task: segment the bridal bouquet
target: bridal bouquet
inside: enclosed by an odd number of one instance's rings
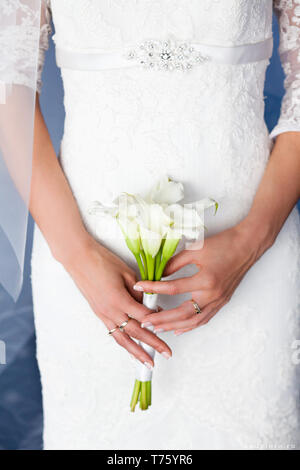
[[[102,215],[108,215],[115,218],[121,229],[128,247],[135,257],[142,280],[161,280],[166,264],[175,252],[179,242],[184,237],[189,240],[198,240],[203,232],[204,225],[202,215],[205,209],[212,206],[217,210],[218,204],[212,199],[207,198],[196,202],[182,205],[178,203],[184,198],[184,189],[181,183],[173,181],[166,176],[161,178],[144,198],[137,194],[122,193],[113,203],[110,207],[103,205],[99,202],[95,202],[92,212]],[[151,404],[151,386],[152,372],[145,365],[138,363],[135,382],[130,407],[133,412],[139,400],[141,410],[147,409]],[[152,310],[157,310],[157,294],[143,293],[143,304]],[[140,344],[153,359],[155,352],[152,347],[140,342]],[[147,327],[152,332],[154,327]]]

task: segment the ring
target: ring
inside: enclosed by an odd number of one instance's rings
[[[118,328],[118,326],[117,326],[112,329],[108,331],[108,335],[112,335]]]
[[[195,310],[196,315],[197,314],[201,314],[202,313],[201,309],[198,304],[199,303],[195,302],[192,298],[190,301],[191,301]]]
[[[127,325],[131,318],[130,316],[127,321],[126,319],[119,327],[118,327],[120,331],[123,331],[124,329]]]

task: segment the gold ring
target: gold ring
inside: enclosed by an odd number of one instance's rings
[[[195,310],[196,315],[197,314],[201,314],[202,313],[201,309],[198,304],[199,303],[195,302],[192,298],[190,301],[191,301]]]
[[[124,331],[124,329],[127,325],[131,318],[130,316],[127,321],[126,319],[119,327],[118,327],[120,331]]]
[[[108,335],[112,335],[118,328],[118,326],[117,326],[112,329],[108,331]]]

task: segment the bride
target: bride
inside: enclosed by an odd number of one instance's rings
[[[36,223],[32,261],[32,280],[39,367],[41,372],[44,410],[44,444],[46,449],[291,449],[300,447],[300,367],[293,360],[294,344],[299,337],[300,223],[296,205],[300,192],[300,0],[152,0],[52,0],[43,2],[40,48],[40,71],[47,46],[51,17],[54,23],[57,60],[64,81],[66,120],[59,161],[56,157],[37,101],[35,115],[34,157],[30,209]],[[206,215],[207,234],[203,250],[180,250],[167,267],[164,282],[138,282],[134,261],[112,223],[94,218],[88,210],[95,199],[108,204],[121,192],[144,193],[163,173],[185,184],[187,202],[211,195],[221,204],[217,217]],[[286,75],[286,89],[280,120],[269,136],[264,120],[264,81],[272,46],[272,9],[278,14],[281,35],[280,52]],[[154,370],[153,391],[154,403],[147,412],[130,413],[129,402],[134,370],[125,351]],[[142,291],[159,293],[162,310],[153,314],[141,303]],[[136,343],[137,338],[156,348],[155,361]],[[125,322],[129,315],[135,318],[122,330],[108,336],[107,331]],[[173,52],[179,46],[186,58],[176,65]],[[157,335],[140,326],[145,322],[153,323]],[[191,298],[201,307],[202,315],[196,315]]]

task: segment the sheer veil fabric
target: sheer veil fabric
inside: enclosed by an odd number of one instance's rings
[[[37,76],[41,21],[41,0],[1,0],[0,7],[0,282],[15,301],[18,297],[22,286],[24,256],[27,227],[32,161],[35,98],[37,86]]]

